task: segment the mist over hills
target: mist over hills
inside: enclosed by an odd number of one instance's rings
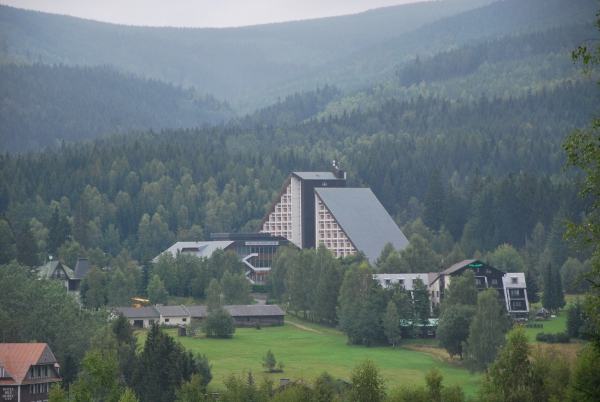
[[[193,86],[202,93],[210,93],[221,99],[226,99],[243,112],[251,112],[258,106],[264,105],[296,91],[311,90],[328,81],[312,81],[303,86],[262,100],[260,94],[266,88],[277,87],[284,88],[299,76],[305,76],[311,69],[350,55],[358,49],[374,46],[444,17],[488,4],[491,0],[447,0],[440,2],[426,2],[386,8],[349,16],[249,27],[225,29],[190,29],[135,27],[121,26],[0,6],[0,35],[8,44],[9,51],[14,56],[36,60],[40,57],[43,62],[73,65],[96,65],[109,64],[122,71],[132,72],[144,77],[159,79],[178,85]],[[249,106],[241,110],[237,100],[244,100]]]

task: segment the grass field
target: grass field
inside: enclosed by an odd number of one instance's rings
[[[429,351],[428,345],[410,343],[408,348],[370,347],[346,345],[346,338],[339,332],[325,327],[310,325],[315,331],[298,328],[286,322],[285,326],[264,328],[260,330],[249,328],[238,328],[232,339],[177,337],[175,330],[167,330],[170,334],[192,351],[206,354],[213,366],[213,380],[211,384],[218,389],[223,387],[223,380],[230,374],[240,375],[251,370],[255,379],[259,381],[268,374],[277,384],[280,378],[302,379],[311,380],[325,370],[336,378],[349,379],[353,367],[366,357],[370,357],[378,366],[390,389],[402,384],[424,384],[424,373],[433,366],[437,366],[443,371],[445,384],[450,385],[460,383],[468,395],[474,395],[481,379],[481,375],[472,375],[467,371],[454,365],[444,363],[444,359]],[[265,374],[261,365],[261,359],[268,349],[272,350],[277,360],[281,360],[285,364],[284,373]],[[140,333],[140,342],[143,342],[144,333]],[[291,317],[286,317],[286,321],[295,320]]]

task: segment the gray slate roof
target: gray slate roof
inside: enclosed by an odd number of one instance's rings
[[[153,307],[118,307],[117,310],[123,313],[128,319],[143,318],[159,318],[159,312],[155,311]]]
[[[448,275],[449,275],[462,268],[478,260],[470,259],[472,260],[464,260],[460,262],[454,264],[448,268],[441,272],[441,274]]]
[[[316,188],[315,192],[324,203],[355,247],[364,253],[371,264],[375,263],[386,243],[391,242],[396,249],[404,249],[409,243],[404,235],[371,190],[370,188]]]
[[[228,306],[223,306],[231,315],[233,317],[260,316],[281,316],[286,315],[278,305],[230,305]],[[207,316],[207,306],[186,306],[192,317],[203,317]]]
[[[161,306],[157,305],[153,307],[164,317],[185,317],[190,316],[190,312],[183,306],[179,305],[180,306]]]
[[[88,262],[87,258],[78,258],[76,265],[74,270],[75,278],[80,279],[82,279],[89,270],[90,268],[89,262]]]

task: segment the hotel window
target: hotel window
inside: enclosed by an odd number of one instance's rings
[[[498,280],[497,278],[493,278],[492,280],[491,278],[491,283],[492,285],[496,285],[498,284]]]
[[[390,286],[390,284],[391,280],[389,279],[385,279],[385,284],[386,286]]]
[[[513,301],[512,304],[513,302],[513,306],[517,307],[521,307],[522,306],[522,302],[520,301]]]
[[[510,296],[519,296],[520,292],[518,289],[511,289],[510,292]]]
[[[476,278],[476,284],[478,285],[482,285],[483,283],[481,278]]]
[[[400,285],[404,285],[404,279],[399,279],[399,283]]]
[[[517,284],[518,282],[518,277],[511,277],[511,283],[513,284]]]

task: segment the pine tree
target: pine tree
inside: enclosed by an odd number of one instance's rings
[[[529,304],[536,303],[540,302],[540,294],[539,296],[540,291],[538,283],[534,273],[532,273],[531,269],[528,269],[525,276],[526,284],[527,297]]]
[[[555,292],[556,288],[553,284],[554,277],[552,264],[548,264],[547,268],[544,274],[544,290],[542,296],[542,303],[543,307],[551,311],[556,308],[556,297]]]
[[[424,202],[425,210],[423,214],[423,221],[429,228],[437,232],[440,230],[445,217],[445,190],[440,173],[437,169],[434,169],[430,178],[428,190],[425,196]]]
[[[552,286],[553,284],[554,289],[553,291],[555,299],[555,307],[557,313],[560,308],[564,308],[566,304],[564,293],[561,276],[559,269],[553,269],[552,273],[553,277]]]
[[[22,226],[16,245],[16,260],[21,265],[33,268],[39,265],[38,251],[36,242],[28,222],[25,222]]]

